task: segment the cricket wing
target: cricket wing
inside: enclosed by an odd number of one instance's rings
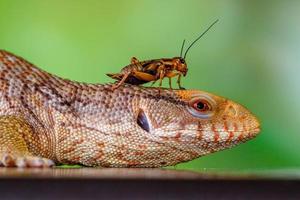
[[[110,73],[106,74],[106,75],[112,78],[117,80],[121,80],[122,79],[124,75],[122,74],[117,73],[111,74],[113,73]]]

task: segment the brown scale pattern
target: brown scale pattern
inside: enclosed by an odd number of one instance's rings
[[[126,84],[115,90],[111,90],[113,84],[86,84],[63,79],[39,69],[23,59],[1,49],[0,52],[0,165],[4,166],[31,167],[47,167],[55,164],[80,164],[88,166],[117,167],[158,167],[172,165],[190,160],[206,154],[228,148],[255,137],[259,131],[259,122],[247,109],[240,105],[224,98],[206,92],[195,90],[176,90],[140,87]],[[208,98],[214,103],[212,115],[208,117],[196,116],[189,102],[196,98]],[[146,131],[137,123],[138,113],[142,110],[145,114],[150,130]]]

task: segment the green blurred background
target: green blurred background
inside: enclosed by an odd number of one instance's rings
[[[208,1],[192,0],[149,0],[145,1],[137,0],[116,1],[106,0],[99,1],[93,0],[50,0],[0,0],[0,47],[23,57],[49,72],[77,81],[105,83],[111,81],[104,73],[116,72],[129,63],[131,57],[135,56],[141,60],[178,56],[182,40],[187,38],[188,44],[193,40],[216,19],[220,19],[219,23],[194,46],[187,58],[189,70],[187,77],[183,79],[183,87],[208,91],[234,100],[246,106],[262,120],[262,132],[256,139],[234,148],[203,157],[187,163],[177,165],[175,169],[201,169],[205,168],[230,169],[248,169],[293,168],[300,166],[299,141],[300,109],[300,81],[299,76],[300,28],[299,24],[300,14],[300,1],[263,1],[229,0],[225,1],[215,0]]]

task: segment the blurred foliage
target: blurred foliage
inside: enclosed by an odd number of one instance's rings
[[[226,1],[174,0],[161,1],[157,0],[137,1],[139,0],[116,1],[104,0],[100,1],[92,0],[81,1],[77,0],[52,1],[28,0],[0,0],[0,47],[23,57],[50,72],[69,79],[87,82],[105,82],[112,81],[104,74],[110,72],[118,72],[120,68],[128,64],[131,57],[135,56],[141,60],[156,58],[178,56],[182,40],[187,38],[188,44],[194,39],[217,18],[221,21],[193,47],[187,58],[189,70],[188,76],[183,81],[184,87],[205,90],[234,100],[246,106],[261,119],[262,125],[261,135],[249,142],[232,149],[206,156],[174,167],[178,169],[196,169],[209,168],[236,169],[255,168],[296,167],[300,165],[299,143],[300,139],[299,124],[300,120],[299,61],[300,44],[299,37],[300,29],[298,25],[300,1],[258,1],[230,0]]]

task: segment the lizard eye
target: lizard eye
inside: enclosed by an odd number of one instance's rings
[[[189,103],[188,110],[193,116],[200,118],[206,119],[211,117],[214,113],[215,101],[211,98],[206,95],[200,95],[202,96],[198,96],[191,99]]]
[[[204,112],[210,110],[210,106],[208,102],[204,100],[201,100],[194,102],[193,107],[197,110],[201,112]]]

